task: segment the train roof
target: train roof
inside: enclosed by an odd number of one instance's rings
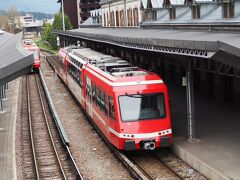
[[[93,50],[89,48],[73,48],[70,53],[82,59],[88,63],[93,65],[99,69],[115,77],[121,77],[140,76],[144,76],[148,75],[153,74],[153,73],[146,71],[138,67],[135,67],[129,64],[128,62],[117,57],[112,57],[114,56],[104,54]]]

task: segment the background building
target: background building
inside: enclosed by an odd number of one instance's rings
[[[105,27],[124,27],[122,26],[134,27],[138,26],[142,19],[140,12],[141,1],[139,0],[125,0],[111,1],[103,0],[101,1],[100,1],[102,13],[102,26]]]
[[[74,28],[78,28],[79,24],[79,1],[81,0],[63,0],[64,6],[64,12],[70,19],[71,23],[73,27]],[[56,1],[59,3],[61,3],[61,0]]]
[[[90,11],[96,9],[100,8],[99,1],[100,0],[63,0],[64,6],[64,11],[66,15],[68,15],[71,21],[71,23],[73,26],[73,28],[77,28],[85,21],[90,17]],[[61,3],[61,0],[58,0],[58,3]]]

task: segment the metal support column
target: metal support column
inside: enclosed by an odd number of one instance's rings
[[[3,91],[2,86],[0,86],[0,112],[4,111],[3,110],[3,105],[2,98],[3,94],[2,89]]]
[[[62,16],[62,23],[63,31],[65,31],[65,20],[64,9],[64,5],[63,0],[61,0],[61,4]]]
[[[192,66],[193,61],[190,59],[189,59],[187,64],[186,71],[186,78],[187,84],[186,88],[187,104],[187,111],[188,129],[188,136],[189,140],[191,140],[195,139],[195,118],[194,101],[194,97],[193,80],[193,64]]]
[[[8,90],[8,83],[5,84],[5,89]]]
[[[5,99],[6,97],[5,89],[5,85],[3,85],[1,86],[2,94],[2,99]]]

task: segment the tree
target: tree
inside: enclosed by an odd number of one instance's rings
[[[8,16],[11,20],[11,18],[14,18],[20,15],[18,14],[16,6],[12,6],[9,10],[8,12]]]
[[[57,38],[56,34],[52,33],[52,30],[62,30],[62,17],[61,13],[57,13],[59,14],[55,14],[54,21],[52,25],[48,24],[46,24],[46,25],[43,32],[42,39],[43,41],[47,41],[53,49],[57,49],[57,42],[56,38]],[[65,29],[68,30],[72,29],[72,27],[69,17],[65,15],[64,17],[65,21]]]
[[[52,29],[52,25],[48,23],[44,23],[43,27],[44,29],[42,35],[42,40],[44,41],[48,41],[49,40],[51,35],[52,35],[52,31],[51,33]]]
[[[62,19],[62,14],[60,13],[56,14],[55,15],[53,25],[53,29],[59,30],[63,30]],[[68,30],[72,29],[72,27],[69,17],[66,15],[64,15],[65,25],[65,29]]]
[[[8,20],[7,16],[2,15],[1,17],[0,15],[0,29],[8,29]]]
[[[8,23],[10,30],[10,32],[14,33],[16,29],[16,28],[20,28],[20,21],[19,17],[18,19],[19,15],[17,11],[17,8],[14,6],[12,6],[9,10],[7,14],[8,18]]]

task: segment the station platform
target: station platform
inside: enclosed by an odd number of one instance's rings
[[[13,180],[17,179],[16,175],[15,144],[15,140],[16,122],[17,116],[18,100],[19,94],[20,78],[19,78],[9,83],[8,84],[8,90],[6,90],[6,97],[3,101],[3,112],[0,112],[0,179],[3,180],[9,180],[9,179]]]
[[[240,113],[238,109],[228,104],[220,102],[210,98],[205,97],[195,93],[196,133],[197,136],[195,140],[191,142],[187,140],[186,92],[186,88],[170,84],[168,84],[169,92],[171,100],[171,108],[173,132],[174,136],[173,141],[172,151],[195,169],[210,179],[233,179],[235,180],[240,179],[240,130]]]

